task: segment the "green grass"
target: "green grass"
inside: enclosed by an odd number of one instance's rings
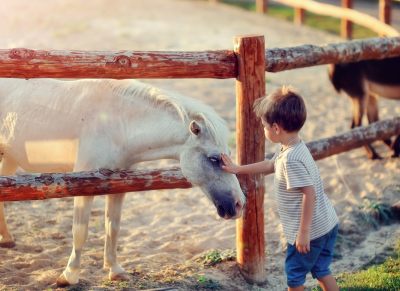
[[[359,206],[360,212],[364,219],[364,221],[371,225],[376,229],[382,224],[386,225],[391,223],[393,219],[393,214],[392,214],[390,205],[374,200],[364,199],[363,204]]]
[[[234,5],[245,9],[247,10],[254,11],[256,10],[255,2],[251,2],[232,0],[222,0],[221,2],[228,4]]]
[[[305,11],[305,25],[331,33],[336,35],[340,35],[340,19],[318,15]],[[288,21],[293,22],[294,16],[294,9],[288,6],[270,3],[268,6],[268,15],[274,17]],[[373,37],[379,36],[375,32],[363,27],[353,23],[353,39],[357,39]],[[245,2],[234,0],[223,0],[222,2],[229,4],[235,5],[247,10],[255,11],[255,2]]]
[[[204,266],[213,266],[219,263],[227,261],[232,261],[236,259],[236,254],[235,250],[221,250],[213,249],[200,255],[194,260]]]
[[[197,278],[197,283],[195,286],[195,287],[198,291],[200,289],[213,290],[218,290],[222,288],[219,282],[207,277],[204,275],[199,275],[198,280]]]
[[[373,265],[363,270],[353,273],[347,273],[341,274],[336,278],[341,291],[379,291],[400,290],[400,239],[396,245],[393,256],[389,257],[381,264]],[[314,290],[322,290],[318,287],[311,289]]]

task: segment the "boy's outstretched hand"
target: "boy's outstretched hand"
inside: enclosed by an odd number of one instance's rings
[[[239,169],[239,166],[238,166],[231,160],[229,156],[223,153],[222,152],[221,157],[223,163],[222,166],[221,166],[223,170],[230,173],[237,174]]]

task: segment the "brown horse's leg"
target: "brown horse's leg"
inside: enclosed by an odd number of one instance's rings
[[[400,155],[400,135],[398,136],[397,136],[392,145],[393,153],[392,157],[399,157]]]
[[[378,104],[378,100],[376,95],[372,95],[368,96],[367,109],[367,114],[368,120],[370,124],[379,120]],[[388,146],[391,147],[391,145],[392,143],[390,138],[386,139],[382,141]]]
[[[364,116],[364,111],[363,98],[361,97],[351,97],[352,103],[353,114],[351,128],[355,128],[356,127],[361,126],[362,122],[363,114]]]
[[[351,128],[357,127],[362,125],[362,120],[364,113],[364,108],[365,110],[366,106],[368,111],[369,103],[367,108],[367,102],[364,97],[353,97],[351,98],[353,105],[353,118]],[[380,157],[370,143],[364,147],[366,148],[367,155],[369,159],[380,159]]]

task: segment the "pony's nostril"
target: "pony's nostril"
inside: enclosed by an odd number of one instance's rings
[[[242,205],[241,201],[237,201],[235,207],[236,210],[239,211],[243,208],[243,203]]]
[[[217,207],[217,211],[220,217],[224,217],[225,215],[225,210],[223,206],[222,205],[218,205]]]
[[[233,205],[232,205],[228,208],[227,215],[228,213],[228,218],[230,218],[234,216],[235,216],[235,212],[237,211],[233,208]]]

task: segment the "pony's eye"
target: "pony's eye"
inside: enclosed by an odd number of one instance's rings
[[[214,164],[219,164],[220,162],[220,158],[215,156],[210,156],[212,157],[208,157],[209,161]]]

